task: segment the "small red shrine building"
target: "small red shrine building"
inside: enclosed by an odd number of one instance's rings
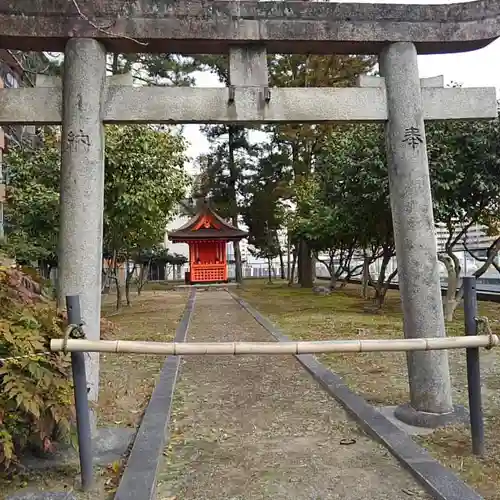
[[[185,224],[176,230],[167,233],[169,240],[175,243],[187,243],[189,247],[189,263],[190,267],[189,276],[186,281],[191,284],[202,283],[228,282],[226,247],[228,241],[238,241],[245,237],[249,234],[226,222],[214,211],[210,207],[205,199],[194,216]]]

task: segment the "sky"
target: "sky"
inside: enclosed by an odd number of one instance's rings
[[[445,85],[455,81],[465,87],[496,87],[498,95],[500,92],[500,39],[485,48],[476,51],[459,54],[435,55],[429,55],[419,56],[419,69],[421,78],[444,75]],[[195,173],[196,169],[194,160],[199,155],[208,151],[209,145],[206,139],[201,132],[198,125],[185,125],[184,134],[189,143],[188,155],[190,159],[189,171]],[[435,0],[382,0],[375,0],[371,2],[367,0],[357,0],[357,3],[396,3],[419,4],[442,4],[463,3],[468,0],[459,1]],[[222,86],[216,77],[210,74],[200,73],[196,79],[198,87],[217,87]],[[340,3],[348,3],[343,0],[336,0]]]

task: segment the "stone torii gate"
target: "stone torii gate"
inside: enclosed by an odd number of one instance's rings
[[[494,118],[497,112],[494,88],[443,88],[442,78],[419,80],[417,54],[461,52],[482,48],[500,36],[500,7],[497,0],[486,0],[450,5],[412,5],[312,3],[300,1],[264,2],[255,1],[145,0],[130,2],[119,0],[18,0],[0,4],[0,48],[65,52],[64,84],[34,88],[0,90],[0,124],[62,124],[61,227],[59,296],[80,293],[87,338],[99,339],[100,295],[104,177],[104,123],[289,123],[386,122],[390,189],[404,319],[404,333],[407,338],[445,336],[425,136],[424,120]],[[135,53],[144,52],[191,54],[230,54],[230,88],[173,88],[133,87],[106,80],[105,52]],[[363,77],[356,88],[269,88],[266,53],[327,54],[378,54],[382,78]],[[406,422],[423,425],[438,425],[455,418],[446,351],[408,353],[410,403],[399,408],[397,415]],[[89,368],[90,398],[96,401],[98,388],[98,355],[94,355]]]

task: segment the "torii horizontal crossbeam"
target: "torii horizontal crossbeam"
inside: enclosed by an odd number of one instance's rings
[[[357,54],[378,54],[387,43],[413,41],[420,53],[439,53],[462,52],[482,48],[500,36],[500,3],[496,0],[480,0],[461,3],[436,5],[374,4],[290,1],[166,0],[142,0],[131,2],[120,0],[17,0],[0,2],[0,48],[42,51],[63,51],[68,39],[74,37],[96,38],[110,51],[120,53],[154,52],[158,53],[211,54],[228,53],[230,46],[258,43],[266,47],[268,53]]]
[[[257,87],[239,87],[234,89],[234,95],[226,88],[147,87],[109,86],[103,109],[103,122],[108,123],[225,123],[246,124],[269,123],[316,123],[357,122],[382,122],[387,120],[387,109],[385,88],[270,88],[267,102],[265,89]],[[465,119],[482,119],[495,118],[497,114],[495,88],[429,88],[423,87],[422,92],[425,120]],[[0,124],[60,124],[62,119],[62,90],[56,87],[38,88],[0,89]]]

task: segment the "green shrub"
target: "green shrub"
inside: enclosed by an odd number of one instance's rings
[[[50,339],[63,337],[64,320],[62,315],[57,312],[55,304],[42,295],[41,282],[17,269],[0,267],[0,358],[18,358],[5,360],[0,367],[0,468],[7,469],[16,464],[22,452],[28,449],[33,452],[53,452],[55,442],[71,442],[73,431],[72,424],[74,416],[70,366],[68,356],[58,353],[35,355],[48,351]]]

